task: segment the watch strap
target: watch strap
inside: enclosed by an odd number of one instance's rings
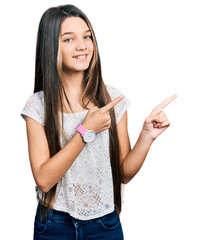
[[[77,132],[78,130],[83,136],[88,130],[85,128],[84,128],[80,123],[76,128]]]

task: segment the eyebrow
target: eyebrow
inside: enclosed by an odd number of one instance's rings
[[[74,34],[74,32],[66,32],[61,35],[62,36],[68,34]],[[84,33],[89,32],[91,32],[89,29],[85,31],[84,32]]]

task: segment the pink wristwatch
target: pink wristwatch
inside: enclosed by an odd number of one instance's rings
[[[76,127],[76,130],[80,132],[83,138],[84,142],[88,143],[93,141],[96,137],[96,133],[92,130],[89,130],[85,128],[80,124]]]

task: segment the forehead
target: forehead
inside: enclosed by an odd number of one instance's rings
[[[79,33],[83,32],[89,29],[89,28],[84,20],[78,17],[69,17],[67,18],[62,22],[61,27],[61,34],[62,34],[66,32],[70,32]]]

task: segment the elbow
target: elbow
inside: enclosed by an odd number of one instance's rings
[[[129,181],[124,180],[123,183],[124,185],[128,184]]]
[[[38,187],[43,193],[47,193],[51,188],[51,185],[50,187],[47,181],[45,181],[47,180],[39,177],[34,179],[36,180],[35,181]]]
[[[133,177],[127,176],[126,175],[124,171],[123,172],[123,167],[120,169],[122,170],[121,173],[122,178],[121,179],[121,183],[126,185],[127,184],[129,183],[132,178]]]
[[[124,178],[122,182],[122,183],[126,185],[127,184],[130,182],[130,179],[126,178]]]
[[[51,189],[46,186],[38,186],[40,190],[44,193],[46,193]]]
[[[50,189],[47,185],[42,182],[38,181],[36,181],[36,183],[38,187],[43,193],[47,193]]]
[[[129,183],[134,176],[129,176],[131,177],[124,177],[122,183],[126,185],[127,184]]]
[[[36,171],[34,171],[34,177],[37,187],[44,193],[46,193],[52,188],[50,179],[48,178],[46,173],[44,172],[43,171],[42,167],[41,167]]]

